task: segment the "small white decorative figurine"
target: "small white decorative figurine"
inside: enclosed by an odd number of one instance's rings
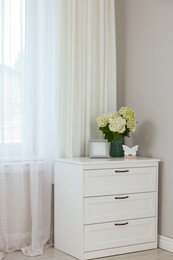
[[[132,147],[131,148],[125,145],[122,145],[124,152],[125,157],[124,155],[124,157],[128,159],[132,159],[136,158],[136,153],[138,149],[138,145],[136,145]]]

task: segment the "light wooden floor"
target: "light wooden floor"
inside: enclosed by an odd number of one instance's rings
[[[107,260],[173,260],[173,253],[168,252],[160,249],[153,249],[155,250],[151,250],[134,253],[127,254],[102,258],[98,259]],[[7,254],[5,256],[4,260],[76,260],[76,259],[64,253],[53,248],[49,248],[44,251],[44,255],[35,257],[27,257],[25,256],[19,251]]]

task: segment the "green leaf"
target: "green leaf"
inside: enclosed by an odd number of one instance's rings
[[[127,127],[125,131],[123,134],[123,136],[128,136],[129,138],[129,135],[130,131]]]
[[[117,141],[118,140],[122,137],[122,134],[117,132],[114,132],[113,135],[113,140]]]
[[[111,142],[113,139],[113,135],[110,131],[109,133],[106,133],[104,137],[104,139],[105,139],[109,142]]]
[[[109,125],[104,126],[106,127],[100,127],[99,130],[101,130],[104,134],[109,133],[110,133],[109,126]]]

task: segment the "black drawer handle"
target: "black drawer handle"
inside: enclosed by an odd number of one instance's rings
[[[129,172],[129,170],[115,170],[115,173],[124,173]]]
[[[126,223],[116,223],[113,225],[117,226],[121,226],[128,225],[128,222],[124,222]]]
[[[121,197],[115,197],[115,199],[128,199],[130,197],[128,196],[125,196]]]

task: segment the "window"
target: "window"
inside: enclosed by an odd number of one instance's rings
[[[24,0],[6,0],[4,1],[0,1],[0,144],[21,144],[24,140],[24,112],[25,78],[24,74],[25,70],[24,66],[25,62],[24,58],[25,48],[25,11]]]

